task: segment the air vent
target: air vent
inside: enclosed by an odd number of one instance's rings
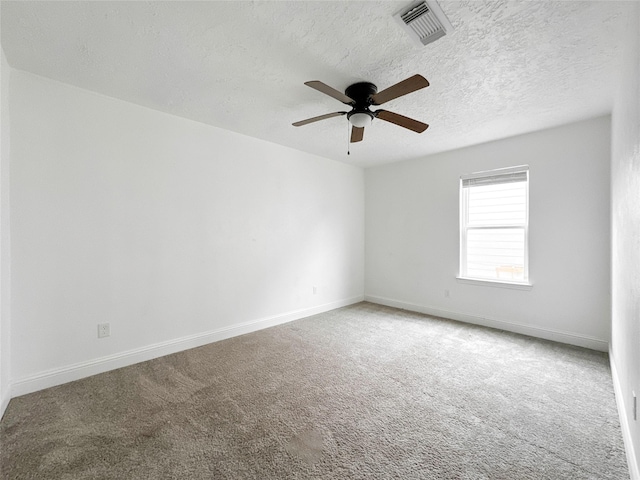
[[[411,37],[422,45],[426,45],[444,36],[452,30],[452,26],[439,6],[434,0],[420,0],[404,8],[393,16],[409,34]]]

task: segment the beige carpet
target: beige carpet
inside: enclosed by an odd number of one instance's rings
[[[360,304],[103,374],[11,400],[0,427],[0,455],[2,479],[509,479],[629,479],[606,354],[369,304]]]

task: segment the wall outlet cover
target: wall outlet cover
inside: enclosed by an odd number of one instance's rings
[[[108,323],[101,323],[103,324],[98,324],[98,338],[102,338],[111,336],[110,335],[110,324]]]

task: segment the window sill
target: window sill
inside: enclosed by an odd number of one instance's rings
[[[521,290],[530,290],[533,288],[533,284],[529,283],[521,283],[501,281],[491,280],[477,279],[461,277],[455,277],[458,283],[474,285],[483,286],[502,288],[514,289]]]

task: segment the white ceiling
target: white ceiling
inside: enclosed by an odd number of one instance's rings
[[[365,166],[408,159],[600,115],[610,113],[617,72],[620,26],[629,3],[613,1],[439,1],[455,32],[425,47],[415,44],[391,17],[408,1],[283,1],[131,2],[2,1],[2,46],[10,66],[141,105],[344,162]],[[370,81],[383,89],[418,72],[430,80],[430,87],[386,103],[384,108],[428,123],[431,127],[421,135],[378,119],[366,130],[364,142],[351,145],[351,156],[347,156],[348,123],[344,116],[296,128],[291,122],[344,109],[343,104],[302,84],[309,80],[320,80],[341,91],[356,81]]]

